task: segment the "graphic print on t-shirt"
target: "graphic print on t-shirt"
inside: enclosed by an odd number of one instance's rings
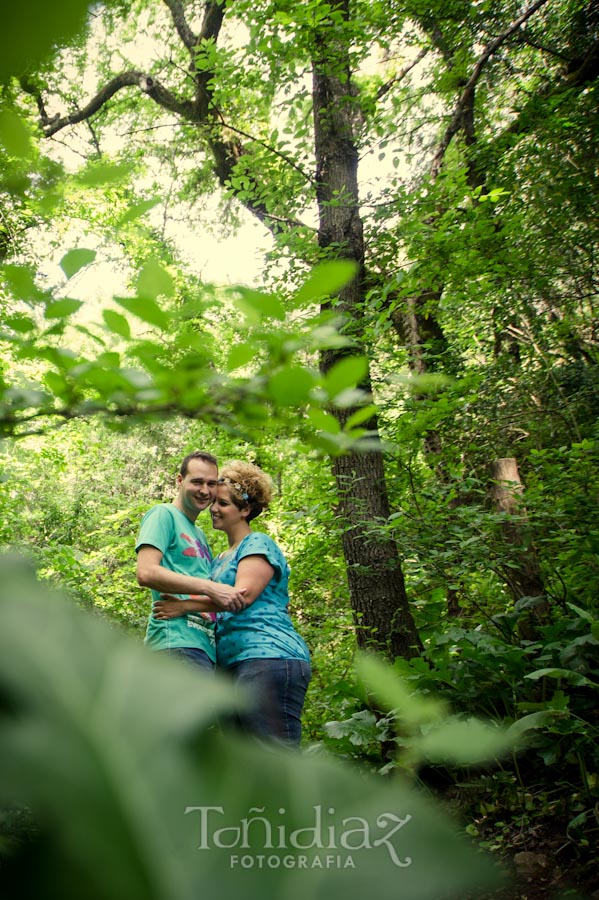
[[[183,532],[181,532],[179,537],[191,545],[183,550],[183,556],[201,558],[202,558],[212,561],[208,550],[200,541],[190,536]]]

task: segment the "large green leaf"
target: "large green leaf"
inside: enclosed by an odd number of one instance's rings
[[[82,27],[90,4],[89,0],[63,0],[59,3],[49,3],[44,0],[31,0],[27,4],[11,3],[3,4],[2,15],[2,27],[0,31],[0,81],[5,81],[13,75],[22,75],[49,53],[58,42],[70,40]]]
[[[48,303],[45,312],[45,317],[49,319],[61,319],[66,318],[78,311],[84,303],[73,298],[62,298]]]
[[[471,717],[465,718],[450,714],[444,703],[415,693],[388,663],[372,654],[360,653],[357,659],[357,670],[359,677],[385,709],[393,712],[399,722],[402,733],[400,742],[405,750],[399,760],[413,768],[425,761],[465,766],[474,765],[498,758],[514,748],[517,740],[526,730],[526,726],[512,731],[494,723]]]
[[[527,674],[524,677],[531,680],[538,680],[542,678],[550,678],[567,681],[577,686],[599,687],[596,683],[582,674],[565,668],[554,667],[552,668],[543,668]]]
[[[96,256],[96,252],[86,248],[76,248],[67,252],[61,259],[60,265],[66,275],[69,279],[81,269],[93,262]]]
[[[461,766],[477,765],[500,757],[513,748],[514,744],[512,738],[504,728],[473,718],[463,719],[451,716],[433,728],[423,730],[423,734],[407,742],[408,746],[415,750],[418,758],[434,763],[448,763]]]
[[[44,298],[46,296],[37,287],[35,283],[35,274],[32,267],[9,264],[2,267],[2,274],[8,288],[15,297],[25,301],[36,301]]]
[[[292,304],[297,307],[316,302],[335,294],[345,286],[355,275],[357,271],[357,265],[351,260],[337,260],[322,263],[315,268],[292,299]]]
[[[22,118],[13,109],[4,109],[0,111],[0,145],[4,147],[8,155],[18,159],[26,158],[31,154],[33,146],[30,132]]]
[[[312,391],[316,384],[316,376],[307,369],[296,365],[292,365],[284,368],[272,375],[269,380],[269,393],[278,405],[300,406],[308,402]]]
[[[150,199],[140,202],[131,206],[123,216],[117,221],[117,226],[120,227],[133,221],[140,217],[163,201],[161,197],[155,197]]]
[[[332,400],[342,392],[350,388],[354,388],[360,384],[368,373],[369,366],[367,358],[362,356],[350,356],[341,359],[335,363],[327,373],[323,381],[323,385]]]
[[[245,342],[237,344],[230,348],[227,357],[226,367],[228,371],[232,371],[246,365],[254,359],[256,355],[256,348],[251,342]]]
[[[131,335],[131,331],[128,320],[122,314],[110,309],[104,309],[102,312],[102,316],[107,327],[110,331],[117,334],[125,339],[129,339]]]
[[[379,900],[403,895],[413,900],[459,897],[494,879],[482,857],[459,839],[441,811],[404,783],[375,779],[331,760],[241,741],[212,728],[216,716],[234,708],[236,701],[228,684],[176,661],[160,658],[93,615],[82,612],[38,584],[29,572],[3,563],[0,584],[0,799],[31,809],[40,831],[4,869],[4,897],[110,900],[195,900],[199,897],[228,898],[359,898],[375,886]]]
[[[128,163],[113,163],[95,159],[90,161],[87,165],[73,176],[73,183],[85,187],[94,187],[100,185],[113,185],[121,183],[128,179],[132,171],[132,164]]]
[[[243,287],[236,287],[234,292],[236,305],[252,323],[258,323],[263,318],[271,318],[281,321],[285,320],[285,310],[282,303],[275,295],[257,291]]]
[[[114,301],[125,308],[129,312],[146,322],[162,329],[168,329],[170,321],[169,317],[154,300],[144,297],[130,297],[126,298],[118,297],[113,297]]]
[[[154,300],[161,295],[171,297],[174,291],[174,284],[171,274],[156,260],[151,257],[145,264],[139,273],[136,284],[138,296],[145,299],[148,298]]]

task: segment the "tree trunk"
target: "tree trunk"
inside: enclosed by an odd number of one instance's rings
[[[352,608],[359,647],[375,649],[392,658],[399,656],[409,658],[418,654],[421,646],[407,599],[404,580],[396,545],[375,529],[390,515],[383,469],[383,458],[381,452],[361,452],[337,457],[332,464],[339,494],[338,514],[345,526],[342,538]]]
[[[515,602],[525,598],[538,598],[538,602],[531,606],[528,613],[519,624],[521,636],[532,640],[536,635],[536,626],[547,620],[549,609],[545,595],[544,586],[537,555],[530,532],[527,513],[523,500],[523,487],[515,458],[500,458],[491,463],[491,475],[493,483],[492,498],[497,509],[506,515],[506,519],[502,526],[503,535],[511,553],[511,560],[515,565],[503,568],[505,580]]]
[[[350,595],[359,646],[375,649],[391,657],[411,657],[420,653],[421,645],[407,599],[404,580],[396,545],[381,529],[390,513],[385,481],[382,451],[369,449],[362,452],[352,452],[334,459],[333,468],[339,495],[339,515],[344,525],[342,541],[347,566]],[[360,309],[364,301],[364,244],[358,197],[358,154],[354,138],[355,100],[350,79],[347,45],[338,26],[322,26],[316,38],[316,56],[313,66],[313,91],[317,193],[319,212],[319,245],[323,250],[333,248],[336,256],[356,261],[359,273],[340,293],[336,308],[347,317],[347,330],[359,340],[362,334]],[[326,372],[340,357],[339,351],[330,351],[323,355],[322,366]],[[335,414],[343,425],[353,410],[337,410]],[[378,422],[373,418],[365,427],[376,432]]]

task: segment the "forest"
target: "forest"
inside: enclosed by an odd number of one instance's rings
[[[3,897],[105,900],[191,900],[207,890],[217,897],[401,897],[411,900],[594,900],[599,892],[599,16],[592,0],[108,0],[66,0],[57,6],[36,1],[4,11],[0,55],[0,877]],[[236,701],[218,678],[200,695],[196,674],[158,660],[142,646],[150,595],[136,582],[134,545],[141,518],[152,504],[172,501],[180,460],[195,449],[259,464],[275,481],[276,501],[256,526],[276,539],[291,566],[291,614],[313,657],[300,754],[274,753],[222,734],[214,724]],[[225,547],[206,514],[199,518],[215,553]],[[220,830],[208,833],[209,810],[224,810]],[[246,849],[261,828],[263,856]]]

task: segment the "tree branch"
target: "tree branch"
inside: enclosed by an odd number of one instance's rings
[[[176,29],[182,42],[192,55],[198,42],[198,38],[190,28],[185,17],[184,11],[180,0],[164,0],[165,5],[169,8]]]
[[[200,40],[216,40],[219,35],[225,12],[226,0],[208,0],[205,5],[205,10],[200,35]]]
[[[565,99],[568,95],[567,92],[575,88],[583,89],[587,84],[599,78],[599,40],[593,44],[584,58],[572,61],[563,80],[555,85],[549,84],[539,91],[536,97],[546,99],[562,94]],[[516,135],[524,134],[533,127],[533,123],[544,115],[544,111],[540,113],[537,108],[532,115],[530,103],[522,109],[520,113],[496,139],[495,144],[499,148],[505,140]],[[554,111],[554,107],[545,105],[548,110]]]
[[[267,142],[248,133],[243,130],[229,124],[224,118],[221,112],[218,110],[218,117],[222,126],[233,133],[245,138],[251,142],[257,144],[282,160],[288,165],[299,173],[306,182],[315,186],[316,182],[311,174],[303,169],[286,154],[278,150]]]
[[[208,138],[209,143],[215,163],[215,171],[221,187],[226,187],[236,164],[243,154],[243,148],[241,144],[232,140],[225,140],[221,138]],[[263,201],[254,201],[249,195],[242,202],[248,211],[252,214],[276,237],[283,229],[279,225],[284,224],[288,227],[305,228],[306,226],[299,220],[284,218],[271,213]],[[253,176],[250,180],[255,187],[257,184],[257,179]]]
[[[389,91],[393,86],[404,79],[409,73],[428,53],[428,48],[423,48],[419,53],[414,60],[409,63],[395,76],[380,87],[377,92],[376,97],[377,100],[381,100]]]
[[[540,8],[548,2],[548,0],[535,0],[537,1],[520,16],[500,35],[488,44],[474,66],[473,71],[464,88],[454,110],[451,121],[443,137],[432,162],[430,171],[433,178],[438,175],[444,156],[453,138],[461,128],[463,120],[464,112],[472,103],[476,86],[486,65],[502,44],[515,32]]]
[[[42,118],[42,129],[45,137],[50,137],[67,126],[80,123],[89,119],[96,113],[119,91],[127,87],[136,86],[162,107],[192,121],[194,120],[194,105],[189,101],[179,99],[151,76],[136,70],[131,70],[119,74],[109,81],[89,102],[86,106],[74,113],[63,116],[56,116],[52,119]],[[29,87],[28,92],[34,93]]]
[[[515,38],[516,43],[521,43],[541,52],[559,59],[566,63],[570,63],[570,58],[556,49],[547,46],[535,40],[523,29]]]

